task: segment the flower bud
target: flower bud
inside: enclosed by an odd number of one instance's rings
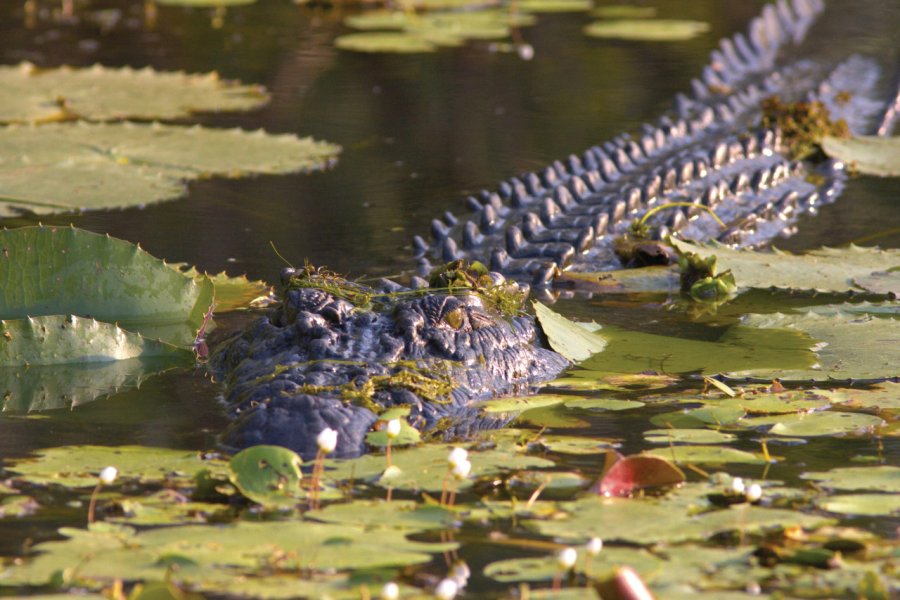
[[[592,557],[597,556],[601,552],[603,547],[603,540],[597,537],[593,537],[586,543],[585,549],[588,555]]]
[[[462,480],[467,478],[471,471],[472,465],[468,460],[464,460],[453,467],[452,472],[453,476],[458,480]]]
[[[448,457],[448,462],[451,468],[456,467],[459,463],[467,461],[468,452],[464,449],[459,447],[455,447],[450,453]]]
[[[399,419],[393,419],[387,422],[386,432],[388,439],[394,439],[400,434],[401,428],[401,423]]]
[[[108,466],[100,471],[99,478],[102,483],[106,485],[112,484],[117,478],[118,474],[117,468],[113,466]]]
[[[380,596],[381,600],[397,600],[399,597],[399,586],[394,582],[389,582],[384,585],[381,591]]]
[[[453,579],[445,578],[437,585],[434,591],[434,596],[440,600],[453,600],[458,592],[458,584]]]
[[[577,558],[577,551],[573,548],[569,547],[560,551],[557,555],[557,564],[560,570],[567,571],[575,565]]]
[[[321,431],[317,437],[317,446],[320,451],[326,454],[331,453],[336,447],[338,432],[330,428],[326,428]]]

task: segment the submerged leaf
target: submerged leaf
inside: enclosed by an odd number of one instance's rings
[[[0,123],[49,121],[78,118],[96,121],[125,119],[178,119],[203,110],[208,112],[250,110],[268,103],[269,95],[259,86],[245,85],[220,79],[216,73],[193,75],[180,72],[161,72],[151,69],[109,68],[98,65],[82,69],[69,68],[41,69],[29,63],[23,63],[17,66],[0,66]]]
[[[585,33],[591,37],[614,38],[637,41],[682,41],[691,39],[709,30],[709,24],[704,22],[688,20],[664,19],[623,19],[621,20],[598,21],[588,25],[585,29]]]
[[[0,165],[0,217],[14,215],[24,210],[39,214],[142,205],[176,198],[184,194],[186,181],[212,176],[240,177],[250,174],[280,174],[324,168],[341,150],[338,146],[292,135],[273,135],[257,132],[132,123],[94,124],[79,122],[36,127],[24,126],[0,127],[0,141],[5,153]]]
[[[886,177],[893,176],[900,176],[900,137],[870,136],[856,136],[848,138],[839,138],[831,136],[825,136],[822,141],[822,149],[830,157],[852,165],[863,174]]]
[[[533,305],[537,319],[551,346],[554,350],[573,362],[583,361],[593,355],[603,351],[607,343],[604,337],[596,333],[589,331],[584,327],[558,314],[539,302],[534,302]]]

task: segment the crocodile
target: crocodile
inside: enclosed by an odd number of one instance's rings
[[[751,21],[748,32],[723,39],[689,93],[677,95],[674,108],[654,123],[533,172],[514,177],[467,199],[471,216],[465,220],[448,213],[432,222],[432,242],[413,238],[418,271],[407,288],[387,279],[371,288],[310,268],[284,270],[282,302],[217,348],[211,360],[212,369],[225,381],[227,406],[234,419],[221,438],[224,447],[234,450],[262,443],[283,445],[308,458],[317,453],[316,436],[327,426],[339,432],[335,457],[354,457],[366,451],[366,436],[385,409],[402,406],[414,426],[452,437],[499,424],[478,412],[477,402],[495,396],[528,394],[569,367],[570,361],[548,348],[532,316],[502,314],[488,289],[521,298],[531,288],[548,288],[562,270],[597,270],[621,267],[612,241],[658,205],[690,204],[661,211],[648,219],[658,239],[670,235],[697,240],[718,240],[733,246],[755,247],[792,231],[798,217],[838,198],[847,178],[846,169],[839,162],[822,157],[815,163],[794,158],[781,128],[761,117],[766,98],[819,103],[854,134],[891,130],[892,112],[884,101],[877,61],[856,55],[836,61],[802,59],[804,39],[825,8],[822,0],[777,0]],[[490,266],[461,288],[426,280],[436,264],[475,260]],[[723,231],[711,212],[728,225]]]

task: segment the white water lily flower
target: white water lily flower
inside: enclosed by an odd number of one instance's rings
[[[321,431],[317,437],[317,445],[320,451],[326,454],[331,453],[336,447],[338,432],[330,428],[326,428]]]
[[[462,480],[467,478],[471,472],[472,466],[468,460],[464,460],[453,467],[452,472],[453,476],[458,480]]]
[[[468,452],[464,449],[459,447],[455,447],[450,453],[447,460],[451,468],[455,468],[459,464],[463,462],[467,462]]]
[[[394,582],[389,582],[383,586],[380,596],[381,600],[397,600],[399,597],[399,586]]]
[[[440,600],[453,600],[458,592],[459,586],[453,579],[445,578],[437,585],[434,591],[434,596]]]
[[[400,433],[401,429],[401,423],[399,419],[393,419],[388,421],[386,429],[387,436],[389,439],[393,439],[397,437]]]
[[[102,483],[106,485],[112,484],[117,478],[118,474],[117,468],[113,466],[108,466],[100,471],[99,478]]]
[[[755,483],[750,485],[746,492],[746,499],[750,502],[755,502],[761,499],[762,495],[762,489],[760,485]]]
[[[746,486],[742,478],[736,477],[732,479],[731,485],[731,489],[734,494],[740,495],[745,493]]]
[[[597,537],[593,537],[586,543],[585,549],[588,555],[592,557],[596,556],[602,551],[603,547],[603,540]]]
[[[557,555],[557,564],[560,570],[567,571],[573,567],[577,560],[577,551],[571,546],[560,551]]]

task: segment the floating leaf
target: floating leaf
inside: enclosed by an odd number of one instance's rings
[[[765,289],[774,288],[843,293],[858,291],[858,286],[854,280],[900,267],[900,250],[893,249],[887,250],[854,246],[839,249],[827,247],[797,255],[778,250],[764,251],[733,249],[717,243],[699,244],[672,239],[670,243],[681,252],[693,252],[705,258],[715,255],[720,270],[732,270],[738,289],[758,288]],[[894,286],[900,284],[900,270],[889,275]]]
[[[302,460],[295,452],[279,446],[257,445],[243,450],[231,458],[229,465],[230,469],[230,480],[244,496],[263,506],[279,508],[295,506],[300,498],[305,496],[302,486],[303,474],[301,468]]]
[[[536,316],[552,348],[570,360],[576,362],[582,361],[593,355],[603,351],[606,346],[606,340],[600,335],[587,330],[580,325],[558,314],[539,302],[533,303]]]
[[[814,389],[810,390],[792,390],[776,393],[765,393],[748,394],[733,398],[710,401],[709,405],[724,409],[731,408],[751,414],[781,414],[805,412],[826,408],[838,400],[842,397],[843,392],[827,392]]]
[[[651,443],[664,444],[716,444],[727,443],[735,440],[736,436],[708,429],[693,429],[689,428],[679,429],[656,429],[645,431],[644,436],[645,440]]]
[[[558,394],[538,394],[531,396],[516,396],[497,398],[481,402],[477,405],[486,413],[496,413],[519,412],[535,408],[560,404],[568,400],[573,398],[573,396],[562,395]]]
[[[559,429],[577,429],[587,427],[589,423],[573,415],[573,413],[560,405],[551,405],[534,408],[526,411],[517,417],[515,423],[520,424],[527,423],[537,427]]]
[[[593,5],[593,0],[518,0],[516,6],[518,10],[528,13],[548,13],[589,11]]]
[[[900,176],[900,137],[870,136],[855,136],[848,138],[839,138],[831,136],[825,136],[822,141],[822,149],[830,157],[852,165],[863,174],[873,175],[885,177],[894,176]]]
[[[184,194],[186,181],[212,176],[240,177],[252,174],[280,174],[324,168],[341,150],[338,146],[292,135],[273,135],[257,132],[132,123],[98,124],[79,123],[51,124],[38,127],[12,126],[0,128],[0,141],[5,153],[0,165],[0,217],[13,216],[24,210],[39,214],[142,205],[176,198]]]
[[[169,357],[175,360],[190,361],[193,356],[192,351],[162,342],[150,340],[112,324],[71,315],[61,316],[57,315],[13,320],[0,320],[0,368],[36,365],[56,365],[118,361],[138,358]],[[2,377],[11,373],[0,373]]]
[[[640,455],[625,457],[617,461],[612,465],[598,482],[594,489],[596,493],[606,496],[628,496],[643,488],[660,487],[675,485],[685,481],[685,475],[680,469],[666,459],[653,456]]]
[[[177,265],[169,264],[169,266],[199,281],[207,277],[213,282],[215,303],[215,309],[217,313],[222,313],[246,309],[267,306],[275,302],[272,287],[260,280],[251,281],[244,275],[236,277],[228,275],[225,271],[212,275],[198,272],[195,267],[182,263]]]
[[[900,467],[886,465],[869,467],[847,467],[837,468],[824,472],[806,472],[801,474],[801,478],[815,481],[820,485],[825,487],[846,490],[863,490],[900,493]]]
[[[573,285],[580,290],[604,294],[670,294],[677,293],[680,288],[680,276],[677,268],[673,266],[650,266],[648,267],[596,272],[577,272],[565,271],[558,277],[558,281]]]
[[[108,512],[104,520],[110,522],[144,526],[169,525],[207,522],[220,519],[227,515],[229,509],[227,505],[212,503],[190,501],[187,497],[174,490],[162,490],[154,494],[137,498],[124,498],[115,500],[116,507]]]
[[[404,419],[400,419],[401,429],[397,437],[391,441],[393,447],[405,446],[417,444],[421,441],[421,432],[417,429],[413,427]],[[388,443],[387,431],[383,427],[377,430],[369,432],[366,436],[366,441],[368,445],[379,447],[386,447]],[[380,425],[385,425],[385,420],[382,416]]]
[[[709,24],[704,22],[687,20],[663,19],[623,19],[619,20],[600,21],[589,24],[585,29],[585,33],[591,37],[614,38],[637,41],[681,41],[691,39],[709,30]]]
[[[586,410],[597,410],[614,411],[627,410],[644,406],[644,403],[636,400],[626,400],[607,398],[575,398],[565,401],[566,408]]]
[[[900,514],[900,494],[845,494],[830,496],[817,500],[816,504],[822,509],[830,512],[853,515],[876,516],[887,516]]]
[[[413,33],[401,32],[365,32],[342,35],[334,39],[336,47],[343,50],[371,53],[422,53],[436,51],[437,45]]]
[[[665,458],[680,463],[722,464],[729,463],[758,464],[765,464],[765,459],[751,453],[724,446],[694,445],[679,445],[666,448],[658,448],[646,451],[642,455]]]
[[[814,369],[796,369],[785,366],[778,369],[761,369],[745,370],[729,374],[736,377],[750,376],[763,379],[806,380],[857,379],[869,379],[890,378],[900,376],[900,319],[845,313],[838,306],[834,315],[819,315],[811,312],[803,315],[784,314],[750,315],[742,319],[742,324],[749,327],[772,328],[783,328],[803,332],[819,342],[814,348],[818,363]]]
[[[567,435],[553,434],[543,434],[538,438],[537,443],[548,451],[569,454],[583,455],[594,454],[600,454],[608,452],[613,446],[613,442],[606,440]]]
[[[526,581],[550,581],[559,576],[559,567],[554,555],[543,557],[519,558],[498,561],[488,564],[484,570],[484,575],[500,582],[507,583]],[[630,565],[642,572],[652,572],[660,568],[663,561],[646,550],[633,548],[606,547],[600,554],[593,558],[579,556],[572,570],[577,573],[585,573],[589,570],[593,573],[604,572],[619,565]],[[585,587],[573,588],[577,593],[573,598],[588,598]],[[555,594],[547,598],[564,598]],[[533,598],[534,590],[528,595]]]
[[[741,421],[741,425],[754,428],[771,425],[767,433],[774,435],[793,437],[805,437],[828,436],[851,434],[862,434],[884,425],[885,421],[878,417],[861,413],[856,413],[829,411],[823,411],[806,414],[794,414],[763,417],[746,418]]]
[[[198,473],[205,469],[223,469],[224,463],[204,458],[197,452],[140,446],[62,446],[38,451],[36,457],[10,461],[6,467],[15,474],[14,479],[23,479],[31,483],[60,485],[67,487],[92,487],[97,484],[99,471],[110,465],[117,467],[120,478],[148,483],[186,484]]]
[[[834,401],[839,402],[846,407],[872,409],[896,414],[900,409],[900,383],[890,382],[884,382],[871,389],[865,390],[856,389],[841,393]]]
[[[368,529],[383,529],[400,530],[410,533],[451,527],[455,519],[454,513],[443,507],[432,505],[420,505],[413,501],[355,500],[351,502],[330,505],[322,509],[305,512],[305,517],[324,522],[358,526]]]
[[[646,6],[624,5],[605,5],[596,7],[591,13],[592,16],[609,19],[630,19],[651,18],[656,16],[657,10],[655,7]]]
[[[40,69],[29,63],[23,63],[17,66],[0,66],[0,122],[39,122],[78,118],[97,121],[126,119],[174,119],[186,117],[195,112],[242,111],[256,108],[268,103],[269,97],[262,87],[245,85],[220,79],[216,73],[194,75],[178,72],[161,72],[151,69],[109,68],[98,65],[83,69],[64,67],[53,69]]]
[[[542,497],[546,497],[547,492],[562,491],[569,493],[586,487],[589,482],[585,477],[578,473],[574,472],[523,471],[511,475],[508,481],[511,488],[532,492],[540,489]]]

